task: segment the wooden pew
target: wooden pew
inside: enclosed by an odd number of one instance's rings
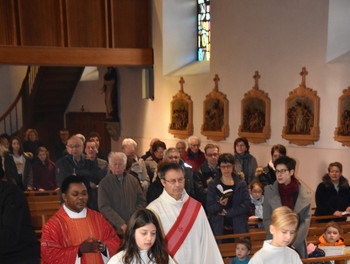
[[[266,233],[264,229],[253,229],[254,231],[248,233],[240,234],[236,234],[217,236],[215,237],[218,243],[218,246],[223,258],[225,263],[226,263],[235,256],[235,251],[236,243],[232,242],[225,243],[229,239],[236,238],[234,239],[245,238],[249,238],[252,244],[251,255],[252,255],[261,248],[266,237]],[[315,221],[311,221],[309,230],[308,235],[306,239],[307,240],[307,244],[311,243],[318,244],[318,238],[322,235],[324,231],[324,227],[326,223],[319,223]],[[350,221],[343,221],[337,223],[343,228],[345,241],[350,241]],[[338,217],[330,216],[315,217],[315,220],[320,219],[333,219]]]
[[[60,195],[59,191],[52,191],[38,192],[34,191],[32,192],[25,192],[31,216],[32,224],[38,237],[42,236],[41,235],[41,230],[43,226],[50,217],[55,214],[60,207],[61,206],[60,201]]]
[[[345,260],[346,260],[350,259],[350,255],[339,255],[337,256],[329,256],[314,258],[301,259],[303,263],[312,263],[317,262],[330,261],[335,260],[336,262],[334,263],[345,263],[344,259]]]

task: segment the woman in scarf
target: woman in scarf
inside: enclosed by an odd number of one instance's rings
[[[236,160],[235,163],[235,171],[239,176],[240,174],[241,178],[245,180],[248,186],[252,181],[253,181],[257,167],[257,162],[254,156],[253,156],[249,153],[249,149],[250,147],[247,139],[243,137],[239,137],[241,138],[237,138],[234,142],[234,150],[235,154],[234,155]]]

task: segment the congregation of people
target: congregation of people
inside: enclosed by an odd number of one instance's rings
[[[236,257],[229,263],[302,263],[300,259],[310,256],[319,250],[318,245],[307,245],[306,238],[310,224],[312,192],[296,176],[296,160],[288,156],[286,148],[279,143],[271,148],[271,159],[266,167],[258,168],[257,159],[251,154],[248,139],[240,137],[234,141],[232,153],[221,153],[218,144],[208,142],[202,151],[200,139],[195,136],[177,142],[175,146],[169,146],[157,138],[151,140],[149,150],[142,156],[138,156],[137,142],[130,138],[124,138],[119,152],[106,153],[100,146],[101,136],[93,131],[86,137],[81,134],[69,135],[68,129],[61,129],[54,150],[49,151],[39,139],[36,129],[28,129],[23,140],[17,136],[0,135],[0,223],[0,259],[7,263],[31,264],[36,263],[162,263],[224,263],[214,236],[233,234],[248,233],[252,221],[256,222],[255,226],[266,230],[267,236],[262,248],[250,259],[251,243],[246,238],[236,241]],[[342,163],[332,161],[315,192],[316,205],[315,216],[332,215],[337,217],[334,221],[344,221],[344,214],[350,213],[350,189],[348,181],[342,174]],[[30,215],[24,192],[36,191],[43,192],[52,190],[61,191],[61,208],[46,223],[42,229],[40,245],[30,224]],[[341,227],[335,222],[326,225],[324,234],[320,238],[320,244],[344,245]],[[277,257],[282,253],[289,261],[285,262]],[[55,162],[50,159],[50,152],[54,154]]]

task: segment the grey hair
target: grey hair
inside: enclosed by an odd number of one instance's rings
[[[166,149],[164,153],[164,157],[167,157],[171,152],[175,152],[179,154],[180,156],[180,154],[177,148],[171,147],[167,149]]]
[[[191,141],[194,140],[198,140],[199,144],[201,144],[201,140],[196,136],[193,135],[193,136],[188,137],[187,141],[189,145],[190,143],[191,145]]]
[[[127,163],[127,156],[122,152],[110,152],[110,154],[108,156],[108,160],[109,164],[112,164],[112,160],[118,158],[122,159],[125,166]]]
[[[122,142],[122,148],[127,145],[132,145],[136,151],[137,148],[137,144],[136,141],[131,138],[125,138]]]

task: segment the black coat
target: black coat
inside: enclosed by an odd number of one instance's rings
[[[32,225],[31,224],[31,219],[26,199],[24,195],[17,186],[10,182],[5,182],[0,180],[0,261],[2,264],[15,263],[19,261],[37,259],[39,264],[40,253],[39,244]]]
[[[4,161],[5,173],[5,177],[10,181],[18,185],[21,189],[25,190],[29,187],[33,187],[33,176],[31,158],[27,154],[23,153],[23,154],[25,161],[22,178],[21,177],[18,173],[17,169],[13,156],[14,155],[9,152],[8,151],[5,155]]]
[[[274,169],[268,164],[267,166],[263,168],[263,174],[262,172],[259,176],[258,174],[258,179],[262,184],[264,188],[266,185],[270,185],[274,183],[276,180],[276,175]]]
[[[251,200],[249,195],[247,186],[246,182],[241,180],[238,175],[234,175],[235,189],[234,194],[228,199],[231,199],[231,208],[227,209],[227,217],[232,217],[233,234],[235,234],[248,232],[248,217],[250,214],[250,208]],[[224,230],[224,216],[218,215],[225,207],[218,202],[220,198],[216,187],[220,182],[220,177],[218,177],[213,181],[208,184],[207,203],[207,211],[209,215],[209,221],[211,225],[214,235],[222,235]]]
[[[195,171],[193,177],[194,179],[195,191],[198,202],[199,201],[203,204],[204,208],[206,203],[206,198],[208,190],[208,183],[213,180],[220,175],[220,171],[217,169],[212,170],[209,166],[208,162],[206,160],[196,172]]]
[[[318,185],[315,196],[316,196],[316,207],[315,216],[329,215],[333,215],[334,211],[345,211],[348,206],[350,206],[350,189],[348,181],[345,177],[341,176],[339,180],[339,191],[337,192],[327,173],[323,178],[323,182]]]

